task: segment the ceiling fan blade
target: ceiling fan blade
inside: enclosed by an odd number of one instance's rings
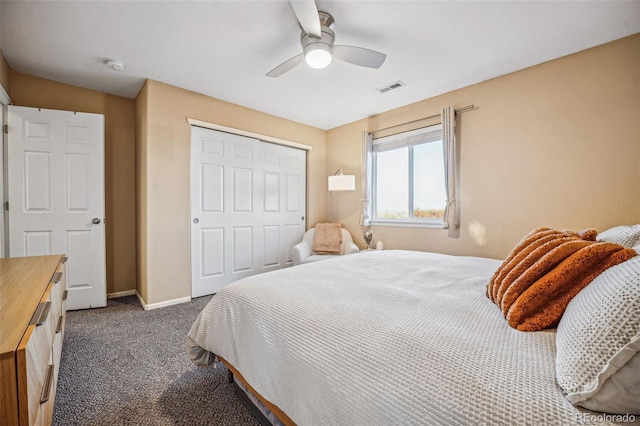
[[[286,61],[267,73],[266,76],[274,78],[279,76],[287,72],[302,62],[304,58],[304,54],[299,54]]]
[[[351,46],[338,45],[333,47],[333,52],[335,57],[352,64],[375,69],[379,68],[384,62],[387,55],[376,51],[364,48]]]
[[[321,36],[321,26],[317,8],[314,0],[291,0],[290,2],[299,23],[305,33],[320,39]]]

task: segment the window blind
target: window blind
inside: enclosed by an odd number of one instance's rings
[[[376,139],[373,139],[372,148],[374,152],[380,152],[431,142],[442,140],[442,124],[438,124],[425,128],[417,129],[412,131]]]

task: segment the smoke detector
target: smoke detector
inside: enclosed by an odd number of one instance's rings
[[[122,71],[125,69],[125,65],[123,62],[116,60],[108,60],[106,63],[107,66],[112,69],[116,71]]]

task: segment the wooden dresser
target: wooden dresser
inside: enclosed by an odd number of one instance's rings
[[[52,419],[57,378],[61,355],[66,315],[66,289],[64,269],[67,258],[63,255],[53,255],[16,258],[0,259],[0,425],[50,425]]]

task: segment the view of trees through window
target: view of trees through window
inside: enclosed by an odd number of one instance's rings
[[[375,158],[376,165],[375,188],[375,208],[374,217],[380,219],[420,219],[443,220],[446,198],[444,176],[444,165],[442,140],[430,142],[383,151],[377,152]]]

